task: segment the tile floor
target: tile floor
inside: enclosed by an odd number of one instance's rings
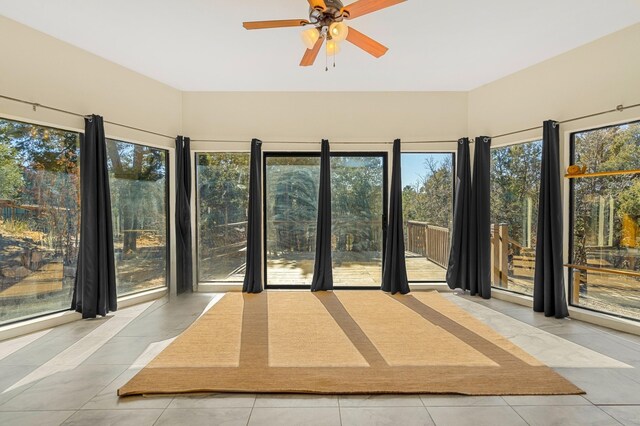
[[[431,396],[427,395],[383,396],[224,395],[218,394],[117,399],[116,390],[165,347],[212,303],[218,300],[220,295],[193,294],[170,301],[165,299],[122,310],[107,318],[73,323],[42,332],[0,343],[0,425],[203,425],[475,425],[640,425],[640,338],[576,321],[548,319],[525,308],[497,300],[488,301],[450,294],[446,296],[555,369],[587,392],[584,396],[494,397]]]

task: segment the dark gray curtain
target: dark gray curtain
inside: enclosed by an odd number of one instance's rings
[[[410,293],[406,269],[403,224],[402,195],[401,166],[401,143],[398,138],[393,145],[393,157],[389,214],[389,220],[387,230],[385,253],[385,258],[383,268],[383,277],[382,290],[394,294],[398,293],[405,294]]]
[[[115,274],[111,204],[107,165],[106,143],[102,117],[95,115],[85,118],[85,131],[80,140],[80,158],[81,212],[80,241],[72,305],[72,309],[82,313],[82,318],[94,318],[98,315],[105,316],[108,312],[117,310],[117,298]]]
[[[559,126],[557,122],[551,121],[544,121],[543,144],[541,168],[541,184],[540,188],[534,283],[534,311],[543,313],[548,317],[563,318],[569,316],[565,292],[563,269],[563,240],[561,186],[561,178],[559,154]]]
[[[456,161],[456,186],[452,232],[449,260],[446,278],[447,283],[451,289],[459,288],[463,290],[469,290],[469,282],[470,228],[471,194],[471,175],[469,142],[469,138],[462,138],[458,142]]]
[[[316,239],[316,246],[314,272],[311,287],[311,291],[327,291],[333,289],[332,261],[331,246],[331,190],[330,171],[330,149],[328,140],[323,140],[321,148],[320,181],[317,224]]]
[[[193,288],[192,251],[191,222],[191,163],[190,138],[181,136],[176,137],[176,243],[176,251],[177,293],[191,292]]]
[[[243,292],[250,293],[259,293],[263,291],[262,268],[262,245],[261,241],[262,223],[261,166],[262,162],[261,141],[257,139],[253,139],[251,143],[249,191],[247,235],[246,269],[243,286]]]
[[[471,196],[470,223],[470,235],[469,290],[471,295],[478,295],[486,299],[491,299],[491,268],[490,213],[490,157],[491,137],[476,137],[475,141],[473,174]]]

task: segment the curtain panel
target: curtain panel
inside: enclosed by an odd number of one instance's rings
[[[263,291],[262,256],[262,188],[261,184],[262,180],[262,153],[261,148],[262,142],[257,139],[253,139],[251,143],[250,166],[249,191],[247,232],[246,269],[243,285],[243,292],[248,293],[259,293]]]
[[[191,161],[190,138],[181,136],[177,136],[176,141],[176,209],[175,213],[176,233],[176,261],[177,293],[180,294],[193,291],[192,235],[191,230]]]
[[[564,284],[563,263],[563,239],[561,184],[559,123],[549,120],[544,122],[543,129],[543,143],[541,169],[541,182],[539,198],[539,211],[537,235],[534,282],[534,311],[543,313],[548,317],[553,316],[560,319],[569,316]]]
[[[81,313],[83,318],[94,318],[98,315],[105,316],[108,312],[117,310],[117,296],[115,270],[111,202],[107,161],[107,154],[103,118],[97,114],[85,118],[85,131],[80,140],[80,159],[81,211],[80,240],[76,274],[71,308]]]
[[[331,180],[330,149],[328,140],[322,140],[321,152],[320,179],[316,239],[316,246],[314,272],[311,287],[312,292],[333,290],[331,240],[332,213],[331,206]]]
[[[389,218],[387,229],[385,256],[383,268],[383,277],[382,290],[394,294],[398,293],[405,294],[410,292],[407,275],[405,256],[404,234],[403,223],[401,164],[401,143],[400,139],[395,139],[393,146],[393,158],[391,184],[390,203],[388,216]]]

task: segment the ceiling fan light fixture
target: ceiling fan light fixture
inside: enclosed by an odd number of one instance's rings
[[[348,35],[349,27],[343,22],[335,22],[330,25],[329,30],[332,39],[339,42],[345,40]]]
[[[334,40],[327,40],[326,47],[328,57],[329,56],[333,56],[339,53],[340,51],[340,44],[338,41]]]
[[[302,32],[301,35],[302,40],[307,49],[312,49],[318,40],[320,36],[320,34],[317,28],[312,28]]]

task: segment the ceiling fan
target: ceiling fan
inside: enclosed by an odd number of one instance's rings
[[[298,19],[244,22],[243,26],[248,30],[290,27],[314,26],[301,34],[307,49],[299,66],[309,66],[313,65],[325,40],[327,55],[336,55],[340,49],[340,42],[345,40],[357,46],[377,58],[382,56],[389,50],[385,46],[345,24],[344,20],[351,20],[370,13],[401,3],[407,0],[358,0],[345,7],[341,0],[307,0],[310,6],[309,19]]]

